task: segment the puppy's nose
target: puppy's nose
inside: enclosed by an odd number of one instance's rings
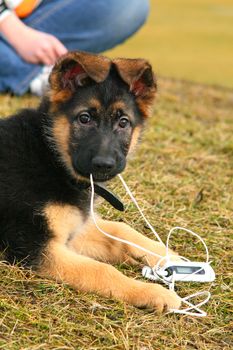
[[[110,157],[97,156],[92,159],[92,164],[94,168],[94,170],[99,171],[109,171],[113,169],[116,163],[114,159],[111,157]]]

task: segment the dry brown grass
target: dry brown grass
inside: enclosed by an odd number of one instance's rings
[[[160,80],[160,93],[154,114],[149,123],[137,152],[129,164],[124,176],[146,214],[164,240],[170,228],[179,225],[190,228],[198,233],[206,240],[217,276],[216,281],[210,285],[190,284],[179,283],[179,294],[186,295],[197,290],[210,289],[212,294],[211,300],[205,308],[208,313],[207,318],[198,318],[174,315],[159,316],[113,300],[107,300],[95,295],[78,293],[67,286],[37,277],[30,272],[22,270],[17,267],[8,267],[4,263],[0,263],[0,349],[9,350],[27,350],[122,349],[148,350],[152,349],[207,350],[225,350],[233,348],[232,328],[232,272],[231,268],[233,227],[233,124],[232,117],[233,91],[168,80]],[[125,194],[118,181],[114,181],[111,186],[128,204],[127,213],[119,214],[107,205],[100,207],[104,217],[116,220],[122,219],[146,234],[151,235]],[[174,237],[173,246],[181,253],[194,259],[205,259],[202,247],[189,237],[181,235]],[[0,100],[3,116],[21,107],[34,104],[37,100],[30,97],[20,98],[2,96]],[[133,278],[140,278],[140,271],[126,266],[118,267]]]

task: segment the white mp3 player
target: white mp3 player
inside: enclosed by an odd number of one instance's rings
[[[167,261],[163,266],[156,269],[146,266],[143,267],[142,272],[143,277],[156,281],[161,279],[165,282],[170,283],[177,281],[198,282],[210,282],[214,281],[215,277],[215,273],[209,263],[203,262],[193,262],[185,261],[177,262]]]

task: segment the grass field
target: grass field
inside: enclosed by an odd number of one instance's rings
[[[174,315],[158,315],[145,310],[139,310],[126,304],[89,294],[78,293],[71,288],[39,277],[16,266],[10,267],[0,262],[0,350],[98,350],[103,349],[128,350],[233,350],[233,290],[232,267],[233,237],[233,126],[232,118],[233,96],[233,72],[232,68],[233,46],[231,42],[233,37],[233,0],[152,0],[152,9],[148,23],[139,33],[125,44],[109,52],[110,56],[148,57],[158,73],[159,92],[154,112],[142,137],[142,141],[124,174],[124,178],[136,196],[146,215],[165,241],[168,231],[178,225],[191,229],[201,235],[208,245],[213,266],[217,275],[216,281],[210,284],[178,284],[178,294],[184,296],[202,290],[210,290],[212,294],[211,300],[204,308],[209,315],[204,318]],[[127,203],[127,211],[122,215],[104,203],[99,210],[105,218],[124,221],[149,236],[153,237],[117,181],[112,181],[111,188]],[[172,241],[172,245],[181,254],[195,260],[205,260],[205,255],[202,246],[194,239],[179,233]],[[0,99],[2,117],[10,114],[19,108],[36,105],[39,100],[30,96],[20,98],[3,95]],[[117,266],[124,273],[133,278],[141,278],[140,267]],[[181,79],[197,82],[186,82]],[[219,85],[214,87],[206,84]]]
[[[187,316],[171,315],[158,316],[153,313],[135,308],[114,300],[107,300],[95,295],[78,293],[67,286],[43,279],[21,269],[0,264],[0,349],[9,350],[68,350],[93,349],[162,350],[166,349],[193,350],[229,350],[233,348],[232,326],[232,293],[233,283],[230,262],[232,258],[233,216],[233,136],[232,109],[233,91],[209,87],[166,79],[159,80],[160,91],[156,107],[137,152],[125,172],[124,176],[150,220],[164,240],[170,228],[179,225],[192,229],[201,235],[206,241],[217,277],[216,281],[210,285],[190,284],[178,284],[178,292],[182,296],[204,289],[211,290],[212,297],[208,305],[204,307],[208,314],[207,318],[195,318]],[[126,214],[120,214],[106,205],[100,207],[104,217],[116,220],[121,219],[148,235],[152,237],[118,183],[114,181],[111,187],[129,204]],[[205,256],[202,247],[189,237],[181,235],[174,237],[173,246],[182,254],[194,259],[203,260]],[[18,99],[3,95],[0,100],[4,116],[21,106],[34,105],[38,100],[28,97]],[[140,269],[123,266],[118,266],[122,271],[133,278],[140,278]]]
[[[142,28],[138,34],[124,44],[111,51],[112,56],[146,57],[150,59],[159,75],[194,81],[203,83],[233,87],[233,71],[232,67],[233,57],[233,0],[151,0],[151,10],[149,19],[147,24]]]

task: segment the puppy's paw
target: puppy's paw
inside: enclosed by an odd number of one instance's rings
[[[171,291],[157,284],[147,283],[141,283],[136,295],[132,295],[131,303],[136,306],[140,308],[144,308],[155,309],[159,313],[173,309],[179,309],[181,305],[181,298],[173,291]]]

